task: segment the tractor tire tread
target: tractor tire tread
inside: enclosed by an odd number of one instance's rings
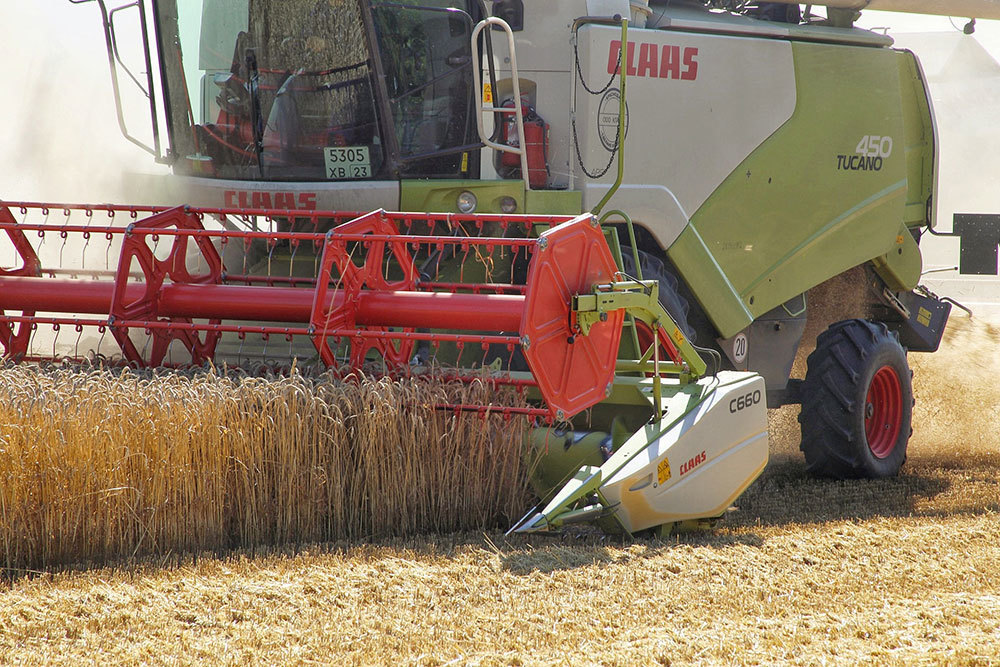
[[[910,421],[913,406],[911,376],[906,364],[905,353],[894,333],[890,333],[884,324],[865,320],[846,320],[835,324],[818,336],[816,348],[807,358],[807,373],[802,385],[803,403],[798,419],[802,432],[800,448],[805,455],[808,473],[819,476],[837,478],[877,478],[895,475],[905,459],[906,442],[912,432]],[[894,366],[900,379],[903,396],[903,421],[900,432],[907,434],[884,460],[871,454],[864,430],[867,386],[876,370],[873,365],[884,364]]]

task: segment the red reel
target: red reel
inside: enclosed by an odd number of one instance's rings
[[[541,234],[529,271],[527,283],[527,298],[521,329],[523,353],[543,395],[556,419],[565,419],[606,399],[613,380],[624,318],[624,310],[611,313],[605,321],[596,323],[586,336],[575,336],[569,325],[573,296],[591,293],[594,285],[614,282],[618,269],[602,231],[593,216],[585,215]]]
[[[378,210],[339,226],[328,234],[318,276],[318,283],[310,322],[314,343],[322,361],[329,366],[337,365],[337,361],[328,339],[332,332],[346,330],[384,332],[390,331],[385,327],[359,326],[356,322],[358,298],[362,290],[383,291],[411,291],[416,289],[417,272],[405,240],[386,241],[378,239],[358,241],[342,240],[337,235],[393,236],[398,234],[396,227],[383,211]],[[351,337],[349,362],[352,368],[360,368],[371,350],[375,350],[389,367],[400,367],[409,363],[414,345],[413,340],[363,337],[359,335]],[[386,271],[390,265],[398,275],[393,279],[387,278]],[[328,299],[329,294],[343,291],[344,299]],[[403,328],[402,332],[412,332],[413,328]]]
[[[199,365],[211,360],[221,334],[216,331],[205,331],[200,337],[198,332],[186,329],[158,328],[146,329],[153,342],[147,354],[139,351],[129,335],[128,322],[152,322],[160,320],[158,310],[159,298],[164,282],[168,277],[173,284],[220,284],[222,277],[222,260],[208,237],[194,237],[195,243],[208,270],[204,273],[192,275],[187,266],[188,259],[187,252],[190,235],[167,236],[173,240],[167,259],[158,260],[148,242],[153,235],[135,232],[139,230],[204,230],[199,217],[182,207],[177,207],[144,219],[130,227],[130,231],[122,246],[109,313],[109,321],[113,335],[119,344],[127,361],[143,367],[155,367],[162,364],[172,342],[179,341],[190,355],[192,364]],[[133,262],[137,263],[143,275],[143,288],[136,299],[134,290],[128,290],[129,276]],[[172,317],[161,320],[176,323],[191,323],[191,318]],[[221,320],[213,319],[211,323],[218,324]]]
[[[23,320],[19,323],[0,320],[0,344],[4,349],[4,357],[19,360],[27,356],[31,333],[33,329],[30,321]],[[35,251],[23,232],[17,229],[7,228],[6,233],[22,263],[20,267],[8,269],[0,268],[0,276],[26,276],[35,277],[41,275],[40,261]],[[7,207],[1,207],[0,212],[0,223],[12,225],[18,224]],[[35,311],[22,311],[22,317],[34,317]],[[4,311],[0,310],[0,315],[5,315]]]

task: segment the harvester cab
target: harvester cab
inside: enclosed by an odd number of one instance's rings
[[[708,522],[722,515],[768,462],[767,407],[801,402],[802,449],[811,472],[840,478],[896,475],[905,458],[913,399],[906,353],[937,349],[951,306],[921,287],[920,235],[934,228],[937,145],[930,99],[918,60],[887,37],[852,27],[855,2],[831,0],[827,16],[743,3],[604,0],[407,0],[228,0],[224,2],[137,0],[108,11],[105,0],[92,0],[101,10],[116,97],[125,74],[138,83],[149,101],[152,141],[135,138],[119,105],[123,133],[173,170],[164,183],[135,180],[130,188],[166,199],[151,206],[107,206],[5,202],[0,217],[16,259],[0,276],[0,340],[9,359],[106,357],[105,333],[116,339],[122,363],[151,366],[297,357],[343,372],[428,373],[519,388],[529,405],[448,405],[441,409],[504,413],[526,428],[540,504],[513,528],[522,532],[550,531],[580,520],[630,532]],[[120,58],[119,22],[134,14],[146,57],[142,76]],[[44,238],[81,238],[81,260],[68,266],[61,249]],[[77,333],[68,350],[36,334],[44,327]],[[962,6],[983,18],[996,12],[992,2],[968,2]],[[906,9],[906,0],[872,0],[888,9]]]

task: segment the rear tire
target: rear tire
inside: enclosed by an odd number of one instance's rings
[[[808,356],[806,377],[801,387],[803,400],[799,418],[802,436],[800,448],[805,455],[808,471],[814,475],[837,478],[882,478],[896,476],[905,460],[907,444],[910,436],[913,401],[911,374],[906,355],[895,334],[890,333],[884,324],[861,320],[846,320],[833,325],[818,337],[816,349]]]
[[[697,341],[697,334],[687,321],[690,307],[688,302],[680,293],[678,279],[666,266],[662,259],[642,250],[637,250],[643,279],[648,280],[655,280],[659,283],[658,298],[661,305],[675,322],[687,338],[692,343]],[[638,273],[635,266],[632,248],[628,246],[622,246],[621,250],[623,265],[623,272],[628,276],[637,277]],[[652,333],[647,329],[650,343],[652,339]]]

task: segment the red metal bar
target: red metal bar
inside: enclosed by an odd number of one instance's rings
[[[87,326],[106,330],[110,328],[143,330],[149,332],[167,330],[177,331],[258,334],[264,336],[311,336],[315,333],[307,328],[258,325],[248,325],[136,320],[117,320],[111,325],[107,319],[89,319],[85,318],[14,315],[0,315],[0,322],[13,323],[27,323],[33,325],[50,325],[55,331],[64,326],[82,327]],[[378,331],[359,329],[338,328],[326,330],[325,335],[336,338],[379,340],[393,340],[426,341],[434,343],[455,343],[461,345],[478,345],[483,346],[496,345],[511,346],[519,344],[520,340],[517,336]],[[510,380],[496,383],[518,386],[538,386],[534,381]],[[466,379],[465,376],[454,376],[456,380]]]
[[[538,386],[538,382],[532,378],[515,378],[505,375],[474,375],[446,373],[441,376],[443,380],[453,380],[468,384],[475,382],[482,382],[491,385],[498,385],[515,387],[519,390],[526,388],[533,388]]]
[[[304,327],[261,326],[247,325],[135,320],[116,320],[112,325],[107,318],[101,319],[57,316],[0,315],[0,322],[27,323],[34,325],[51,325],[54,330],[58,330],[62,326],[82,327],[87,326],[105,330],[112,328],[131,328],[149,331],[160,330],[170,330],[200,332],[204,331],[245,334],[305,336],[310,335],[310,330]],[[341,335],[353,335],[355,331],[344,331]]]
[[[411,247],[430,245],[532,247],[537,244],[537,239],[469,236],[392,235],[386,234],[348,234],[332,231],[327,233],[309,232],[277,232],[230,230],[180,229],[154,229],[76,225],[59,225],[32,223],[0,223],[0,230],[13,229],[28,232],[99,234],[161,237],[188,237],[197,238],[289,240],[298,242],[311,241],[317,243],[332,240],[355,242],[404,242]]]
[[[533,224],[558,225],[573,219],[571,216],[557,215],[425,213],[394,212],[385,212],[388,219],[406,225],[415,222],[440,223],[461,225],[470,224],[478,226],[493,222],[509,225],[529,226]],[[200,215],[231,216],[240,218],[257,217],[272,218],[276,217],[301,219],[338,218],[347,220],[361,216],[367,212],[345,211],[223,207],[186,207],[189,211]],[[88,216],[96,212],[107,213],[110,218],[119,213],[128,213],[133,219],[143,213],[157,213],[169,210],[172,206],[150,206],[52,203],[0,200],[0,205],[18,209],[23,212],[36,209],[46,215],[53,211],[60,211],[67,215],[74,211],[84,211]]]
[[[223,276],[224,283],[232,285],[241,284],[249,286],[252,285],[266,285],[270,286],[281,285],[314,287],[316,284],[316,280],[312,278],[289,276],[270,276],[243,274],[227,274]]]
[[[356,314],[358,324],[368,325],[460,330],[480,330],[518,332],[524,307],[525,297],[521,295],[471,294],[433,292],[361,292]]]
[[[526,294],[526,286],[522,285],[501,283],[466,283],[423,281],[417,281],[417,286],[439,291],[470,291],[473,293],[492,292],[497,293],[507,293]]]
[[[526,286],[506,283],[469,283],[426,281],[418,280],[416,284],[423,291],[487,293],[503,293],[526,294]],[[228,284],[258,285],[262,284],[270,286],[281,285],[314,287],[317,283],[314,278],[287,276],[270,276],[243,274],[226,274],[223,281]],[[66,270],[65,271],[54,270],[45,272],[53,277],[57,274],[75,276],[86,275],[114,276],[114,272],[93,272]]]
[[[467,294],[444,292],[387,292],[365,291],[358,294],[356,306],[356,325],[480,331],[519,331],[525,298],[521,295]],[[280,287],[263,287],[232,285],[193,285],[167,284],[161,288],[158,303],[161,317],[309,323],[315,294],[310,290]],[[46,278],[0,277],[0,309],[57,313],[108,314],[115,285],[109,282],[63,280]],[[130,283],[127,288],[125,301],[134,301],[142,297],[145,287],[138,283]],[[337,307],[343,304],[346,295],[342,291],[330,290],[329,307]]]
[[[552,417],[550,410],[537,408],[494,406],[488,405],[466,404],[434,404],[435,409],[444,410],[448,410],[456,412],[475,412],[485,416],[486,414],[507,415],[520,415],[548,420]]]
[[[0,315],[0,322],[13,323],[26,323],[37,326],[50,325],[56,331],[62,326],[131,329],[143,330],[148,332],[166,330],[200,332],[210,332],[286,336],[311,336],[315,333],[306,327],[286,327],[271,325],[249,325],[137,320],[117,320],[111,325],[107,319],[16,315]],[[376,331],[361,329],[338,328],[326,330],[325,335],[336,338],[349,338],[353,339],[426,341],[434,343],[455,343],[461,345],[478,345],[482,346],[497,345],[510,346],[519,344],[520,340],[517,336],[412,332]],[[537,386],[531,381],[510,381],[502,384]]]

